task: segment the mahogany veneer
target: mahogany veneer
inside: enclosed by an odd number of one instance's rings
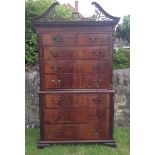
[[[113,96],[114,92],[112,86],[112,56],[114,39],[113,35],[115,27],[119,20],[119,17],[114,17],[105,12],[96,2],[91,3],[99,9],[102,15],[106,16],[105,20],[98,16],[92,20],[63,21],[49,20],[50,15],[58,3],[56,1],[44,14],[33,21],[34,26],[38,35],[39,62],[40,64],[40,90],[39,94],[40,112],[40,141],[37,147],[43,147],[50,144],[59,143],[103,143],[115,146],[115,143],[113,139],[113,113],[114,109],[113,100]]]

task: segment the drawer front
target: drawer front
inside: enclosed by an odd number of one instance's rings
[[[84,34],[72,33],[64,34],[60,33],[56,33],[54,34],[43,34],[42,37],[42,45],[45,46],[86,46],[91,45],[89,46],[100,45],[109,45],[110,43],[110,38],[109,34],[103,33],[105,34],[92,34],[82,33]]]
[[[96,46],[94,47],[43,47],[43,58],[46,59],[108,59],[110,58],[110,54],[109,47],[107,46]]]
[[[76,89],[81,88],[81,89],[98,88],[109,89],[111,87],[110,76],[109,74],[101,74],[95,75],[81,74],[77,75],[63,74],[61,74],[56,75],[45,75],[45,81],[44,83],[45,89],[60,88],[78,88]]]
[[[106,110],[103,110],[103,107],[97,107],[93,109],[87,109],[89,108],[83,109],[77,109],[73,108],[67,109],[44,109],[44,116],[43,120],[45,124],[56,123],[86,123],[91,122],[89,123],[96,121],[104,121],[106,118]]]
[[[109,34],[104,34],[100,33],[102,34],[79,34],[78,40],[79,38],[78,42],[79,40],[78,44],[82,46],[87,45],[88,47],[88,45],[92,46],[97,45],[109,45],[110,43],[110,38]]]
[[[62,124],[44,125],[44,140],[78,140],[93,140],[106,139],[110,139],[109,136],[108,132],[104,123],[103,121],[102,124],[97,123],[91,124]]]
[[[43,96],[44,98],[44,105],[42,105],[46,108],[66,108],[70,107],[75,108],[87,108],[89,104],[89,108],[97,108],[95,107],[103,108],[107,108],[111,107],[110,103],[112,102],[110,100],[111,94],[48,94]]]
[[[66,34],[56,33],[54,34],[43,34],[42,37],[42,45],[45,46],[61,46],[68,45],[66,46],[71,45],[76,45],[78,40],[77,36],[78,38],[77,34]]]
[[[106,74],[109,71],[110,67],[110,63],[108,61],[100,60],[57,60],[49,61],[51,60],[46,60],[45,62],[44,60],[45,68],[45,73],[47,74],[64,73],[102,73]]]

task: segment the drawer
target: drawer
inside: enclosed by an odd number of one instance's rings
[[[89,104],[89,108],[98,108],[96,107],[102,108],[106,108],[111,107],[111,98],[112,94],[75,94],[69,93],[71,94],[48,94],[43,96],[44,101],[44,105],[42,105],[46,108],[66,108],[70,107],[75,108],[87,108]]]
[[[87,46],[102,45],[102,46],[105,45],[109,45],[110,43],[110,35],[105,33],[102,33],[98,34],[79,34],[78,40],[79,38],[78,43],[79,45],[83,46],[87,45]]]
[[[109,89],[111,86],[111,78],[109,74],[78,74],[80,75],[74,74],[76,75],[68,74],[59,74],[57,75],[45,75],[45,79],[44,83],[45,89],[60,88],[64,88],[68,89],[75,88],[87,89],[92,88],[98,88]]]
[[[109,47],[107,46],[96,46],[94,47],[43,47],[43,58],[46,59],[108,59],[110,58],[110,54]]]
[[[44,116],[43,120],[45,124],[56,123],[85,123],[98,121],[102,121],[106,120],[106,111],[109,111],[109,109],[103,109],[103,107],[97,107],[93,109],[89,109],[88,107],[86,108],[81,108],[75,109],[75,108],[53,109],[44,109]]]
[[[55,140],[97,140],[102,139],[107,140],[105,139],[110,139],[109,134],[107,129],[108,129],[107,125],[102,122],[99,124],[100,123],[88,124],[60,124],[44,125],[44,140],[50,141]]]
[[[42,45],[45,46],[63,46],[68,45],[66,46],[71,45],[76,45],[78,40],[77,36],[78,37],[79,36],[75,33],[76,34],[70,34],[72,33],[66,34],[56,33],[54,34],[43,34],[42,37]]]
[[[45,74],[66,73],[102,73],[107,74],[110,69],[110,63],[109,61],[99,60],[51,60],[46,60],[45,62],[44,60]]]
[[[42,45],[45,46],[86,46],[103,45],[109,45],[110,43],[110,38],[109,34],[105,33],[95,34],[97,33],[92,34],[86,33],[78,34],[80,33],[71,33],[65,34],[59,33],[55,33],[53,34],[43,34],[42,37]]]

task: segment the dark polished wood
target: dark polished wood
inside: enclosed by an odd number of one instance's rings
[[[96,33],[88,34],[90,33],[85,33],[79,34],[81,33],[77,33],[73,32],[75,33],[53,33],[43,34],[42,37],[42,45],[45,46],[76,46],[86,46],[105,45],[109,45],[109,42],[110,38],[109,33]]]
[[[67,60],[46,60],[42,63],[44,63],[45,69],[45,74],[63,73],[99,73],[106,74],[106,72],[108,72],[110,68],[110,61],[98,60]]]
[[[76,59],[108,59],[106,60],[110,59],[109,46],[92,46],[91,49],[88,45],[88,47],[43,47],[43,56],[42,56],[43,58],[48,60],[49,59],[57,60],[58,59],[73,59],[71,60]]]
[[[60,124],[44,125],[44,129],[45,133],[44,132],[45,138],[45,140],[75,140],[73,139],[80,140],[89,140],[95,139],[93,140],[105,139],[109,140],[108,139],[106,132],[106,126],[103,125],[104,121],[101,125],[101,123],[95,123],[91,124],[87,123],[79,124]]]
[[[39,141],[39,142],[37,146],[37,147],[41,149],[45,147],[46,146],[48,146],[54,144],[64,144],[62,145],[67,144],[102,144],[107,145],[112,147],[116,147],[116,144],[114,140],[59,140],[53,141],[53,140],[51,141]]]
[[[89,108],[101,107],[102,108],[109,108],[113,106],[110,104],[109,104],[111,97],[111,95],[109,94],[97,94],[99,93],[93,94],[88,94],[88,91],[87,94],[81,93],[83,94],[57,94],[59,93],[53,94],[48,94],[42,95],[45,103],[44,106],[44,108],[70,108],[68,107],[77,108],[88,108],[88,102],[89,104]]]
[[[55,88],[59,88],[72,89],[72,88],[76,89],[80,88],[79,89],[98,88],[102,89],[102,88],[106,89],[110,89],[111,88],[111,84],[109,82],[111,78],[110,79],[110,75],[104,74],[76,74],[72,75],[68,74],[58,74],[56,75],[45,75],[45,90]]]
[[[44,111],[44,118],[43,122],[46,124],[56,123],[61,124],[68,123],[66,124],[73,123],[92,123],[96,121],[103,121],[103,122],[107,119],[109,119],[105,117],[108,116],[110,108],[108,108],[103,110],[103,106],[100,105],[99,107],[99,105],[92,109],[84,108],[65,108],[46,109],[42,110]]]
[[[42,148],[51,144],[99,143],[103,143],[112,146],[116,146],[115,142],[113,139],[113,128],[114,106],[113,97],[114,91],[112,87],[112,65],[113,53],[114,33],[115,27],[119,20],[119,18],[110,15],[101,8],[100,5],[95,2],[91,3],[96,6],[102,13],[97,16],[93,16],[94,21],[89,20],[75,21],[52,21],[48,20],[50,13],[54,11],[58,2],[55,2],[44,14],[34,20],[34,24],[38,37],[39,60],[40,74],[39,108],[40,110],[40,140],[37,148]],[[105,21],[101,15],[105,15]],[[100,18],[100,20],[96,20],[95,18]]]

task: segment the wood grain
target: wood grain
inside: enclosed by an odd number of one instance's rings
[[[51,59],[55,60],[60,59],[69,59],[73,60],[74,59],[105,59],[110,59],[110,57],[109,46],[92,46],[91,49],[88,45],[88,47],[43,47],[43,56],[41,56],[45,59]]]
[[[88,104],[89,104],[89,108],[94,108],[99,107],[104,108],[108,108],[112,107],[110,100],[111,98],[111,94],[88,94],[88,91],[87,94],[66,94],[60,93],[62,94],[47,94],[43,95],[44,103],[44,108],[71,108],[88,108]]]
[[[92,34],[86,33],[81,33],[83,34],[77,33],[53,33],[51,34],[43,34],[42,37],[42,42],[43,46],[88,46],[88,45],[92,46],[99,45],[109,45],[110,39],[110,37],[108,33],[100,33],[102,34],[96,33]]]
[[[61,124],[53,125],[44,125],[44,129],[45,139],[43,140],[75,140],[73,139],[80,140],[94,140],[105,139],[109,139],[105,133],[106,128],[107,127],[102,124],[96,123],[92,124],[88,124],[84,123],[86,124],[70,124],[66,125]]]

